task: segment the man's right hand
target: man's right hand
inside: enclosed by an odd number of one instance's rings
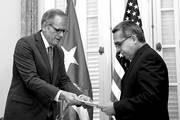
[[[72,105],[81,105],[81,102],[78,101],[78,96],[75,94],[70,92],[64,91],[62,89],[59,99],[61,100],[65,100],[67,104],[71,106]]]

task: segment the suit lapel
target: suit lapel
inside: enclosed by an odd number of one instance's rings
[[[51,70],[50,64],[48,58],[46,49],[41,36],[40,33],[42,31],[40,31],[35,35],[36,45],[41,55],[44,62],[45,62],[45,66],[46,66],[50,74],[51,74],[52,71]]]
[[[140,48],[136,53],[133,59],[130,64],[128,69],[126,73],[125,71],[125,74],[122,79],[121,84],[121,89],[123,92],[124,86],[125,80],[126,82],[129,75],[133,69],[133,65],[134,66],[136,62],[144,51],[145,51],[146,48],[150,46],[147,44],[146,44]]]

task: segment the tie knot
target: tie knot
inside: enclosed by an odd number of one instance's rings
[[[48,52],[52,51],[53,50],[53,46],[49,46],[48,48]]]

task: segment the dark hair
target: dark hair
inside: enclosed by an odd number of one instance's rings
[[[66,17],[67,16],[62,10],[58,9],[51,9],[47,11],[43,14],[41,21],[41,26],[46,22],[51,19],[52,19],[57,15]]]
[[[112,33],[114,33],[118,31],[121,31],[122,33],[122,37],[127,37],[131,35],[135,35],[138,39],[138,41],[143,43],[144,41],[145,43],[145,39],[144,34],[142,28],[138,26],[138,25],[131,21],[124,21],[120,23],[113,28]]]

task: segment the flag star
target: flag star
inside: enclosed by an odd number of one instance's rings
[[[131,2],[130,1],[129,6],[132,6],[134,4]]]
[[[130,11],[128,8],[127,13],[130,14],[131,10]]]
[[[136,12],[135,12],[132,13],[134,17],[136,14]]]
[[[137,20],[136,24],[139,26],[140,24]]]
[[[78,66],[78,63],[74,57],[75,51],[76,51],[76,47],[74,47],[68,51],[62,46],[61,47],[64,53],[64,61],[66,70],[67,72],[71,63],[73,64],[77,64]]]
[[[133,22],[134,22],[134,19],[130,20]]]
[[[129,20],[129,17],[124,18],[127,20]]]
[[[139,7],[136,5],[133,7],[136,9]]]

